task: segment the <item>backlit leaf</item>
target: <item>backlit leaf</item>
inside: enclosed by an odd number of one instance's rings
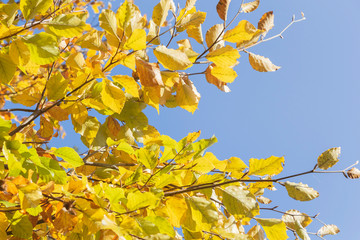
[[[266,234],[266,237],[270,240],[284,240],[288,239],[288,237],[286,233],[286,226],[284,222],[279,219],[272,219],[274,218],[269,219],[259,218],[255,218],[258,223],[262,226]]]
[[[117,113],[121,112],[124,106],[125,102],[125,96],[123,91],[118,87],[113,84],[113,83],[106,79],[104,79],[102,83],[101,100],[102,98],[103,103],[113,111]]]
[[[241,20],[236,27],[230,30],[226,31],[224,35],[223,40],[230,42],[236,43],[237,42],[246,41],[250,40],[262,30],[260,30],[256,29],[251,23],[245,20]]]
[[[196,223],[197,226],[192,226],[193,231],[194,230],[200,230],[198,229],[205,230],[203,229],[209,230],[214,223],[218,220],[218,213],[214,204],[210,201],[204,198],[193,196],[194,197],[187,198],[185,199],[189,210],[190,208],[191,210],[191,216],[192,220]]]
[[[271,72],[280,69],[280,67],[273,64],[270,60],[271,59],[262,56],[251,53],[249,53],[249,61],[251,65],[253,68],[254,69],[260,72]]]
[[[116,37],[118,37],[117,34],[117,20],[114,12],[108,9],[103,9],[100,15],[99,16],[99,23],[101,28],[103,28],[103,29]]]
[[[58,46],[57,40],[56,37],[50,34],[43,32],[24,38],[26,44],[29,49],[31,54],[30,57],[31,60],[36,63],[42,65],[50,63],[54,61],[58,58],[60,52]]]
[[[146,47],[146,33],[144,29],[135,29],[130,36],[126,43],[124,47],[127,49],[140,50],[145,49]]]
[[[70,14],[64,15],[66,14],[60,14],[49,22],[48,25],[49,30],[54,33],[58,36],[67,37],[74,37],[80,35],[85,28],[85,22],[84,22],[78,17],[76,15]]]
[[[341,152],[341,148],[339,147],[335,147],[337,148],[332,148],[327,150],[320,155],[317,162],[319,168],[325,170],[330,168],[336,164],[339,160],[340,159],[338,159]]]
[[[215,65],[214,64],[210,64],[212,65],[209,65],[205,72],[205,76],[207,81],[208,82],[214,85],[222,91],[225,92],[229,92],[231,91],[229,87],[228,87],[226,82],[224,82],[212,75],[211,71]]]
[[[153,194],[149,192],[142,193],[139,191],[135,191],[137,192],[130,192],[127,197],[128,202],[127,203],[127,207],[130,211],[135,210],[146,207],[150,207],[151,208],[155,207],[156,203],[159,199]]]
[[[287,181],[286,183],[285,181],[285,186],[289,196],[296,200],[303,201],[309,201],[314,199],[318,197],[319,195],[319,193],[315,190],[307,185],[308,184],[299,183],[295,183]]]
[[[224,67],[229,67],[233,66],[237,63],[237,59],[240,58],[240,55],[237,50],[232,47],[228,45],[227,46],[217,49],[206,55],[206,58],[210,61],[214,62],[217,65],[215,66]]]
[[[52,2],[51,0],[24,0],[20,1],[20,9],[23,14],[25,19],[28,20],[33,18],[38,14],[42,14],[46,12],[49,8],[51,6]]]
[[[160,2],[154,7],[152,15],[152,19],[155,24],[160,27],[163,25],[168,15],[168,12],[170,9],[171,4],[172,0],[160,0]]]
[[[321,236],[322,237],[326,235],[335,235],[340,232],[339,228],[335,225],[331,224],[329,225],[325,225],[318,230],[317,234]]]
[[[49,100],[57,100],[65,96],[66,91],[68,84],[68,80],[64,78],[60,72],[59,72],[55,74],[48,80],[47,85],[46,92],[47,90],[47,95]]]
[[[12,61],[16,64],[22,66],[26,65],[29,62],[30,58],[30,52],[28,48],[24,42],[20,39],[17,39],[11,42],[9,49],[9,55]]]
[[[236,186],[230,186],[223,189],[219,188],[216,190],[221,192],[223,198],[222,202],[228,212],[232,214],[238,219],[247,218],[251,218],[259,214],[259,206],[254,195],[253,195],[248,191]]]
[[[249,160],[249,175],[265,176],[266,175],[276,175],[282,172],[284,161],[285,163],[284,157],[278,157],[272,156],[266,159],[255,159],[253,158]]]
[[[296,222],[298,222],[302,225],[301,226],[305,228],[306,227],[312,222],[312,219],[307,215],[297,210],[292,209],[285,212],[285,213],[282,217],[282,221],[285,222],[286,226],[292,229],[295,229],[296,227]]]
[[[0,54],[0,79],[2,83],[7,84],[11,81],[17,69],[17,67],[11,60],[9,55],[5,54]]]
[[[200,99],[200,95],[196,89],[194,85],[187,77],[183,77],[177,85],[176,100],[177,104],[182,108],[192,113],[194,113],[197,108]]]
[[[155,86],[162,86],[164,85],[162,80],[161,73],[159,66],[157,63],[149,63],[139,58],[136,58],[136,69],[137,73],[139,76],[140,81],[143,86],[150,86],[148,87]]]
[[[247,13],[251,12],[257,9],[260,3],[260,0],[256,0],[251,2],[245,3],[244,2],[241,6],[242,12]]]
[[[166,48],[165,46],[161,45],[154,49],[154,54],[160,63],[166,68],[170,70],[184,70],[192,66],[191,62],[185,53],[179,50],[171,49]]]
[[[231,0],[219,0],[219,1],[216,7],[217,11],[218,14],[221,19],[225,21],[227,20],[227,14]]]
[[[202,44],[203,42],[203,36],[202,31],[201,24],[198,25],[190,27],[187,28],[186,31],[188,35],[188,37],[194,38],[198,43]]]
[[[237,76],[237,73],[232,68],[228,67],[222,67],[214,66],[211,70],[211,75],[223,82],[228,83],[230,83],[234,81]]]
[[[135,97],[139,98],[139,88],[140,88],[136,81],[131,77],[126,75],[114,75],[116,76],[112,76],[112,78],[114,81],[114,82],[118,83],[125,88],[125,92],[130,94]]]
[[[70,165],[74,167],[78,167],[84,165],[84,163],[80,156],[79,155],[73,148],[67,147],[63,147],[59,148],[54,151],[54,155],[61,158],[66,162],[70,164]]]

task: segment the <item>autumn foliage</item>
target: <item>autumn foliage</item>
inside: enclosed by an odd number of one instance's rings
[[[160,133],[150,124],[143,110],[148,105],[160,111],[160,107],[181,108],[193,113],[197,108],[201,96],[191,79],[191,75],[202,74],[207,82],[226,92],[230,91],[228,84],[234,81],[237,75],[233,68],[242,54],[242,65],[247,55],[252,68],[263,73],[280,69],[266,57],[250,52],[252,47],[282,35],[286,28],[281,33],[266,37],[274,25],[274,12],[266,12],[255,26],[243,18],[259,6],[260,0],[244,3],[235,1],[230,5],[239,9],[235,16],[227,16],[230,0],[220,0],[216,7],[220,22],[208,29],[201,28],[207,16],[195,7],[196,0],[187,0],[185,5],[179,7],[171,0],[162,0],[154,7],[151,17],[144,15],[131,0],[112,7],[95,0],[78,1],[64,0],[19,0],[0,4],[0,82],[0,148],[0,239],[209,239],[286,240],[289,234],[305,240],[309,239],[308,226],[318,216],[310,216],[295,210],[280,210],[274,207],[262,207],[272,201],[266,197],[267,191],[287,191],[289,197],[301,201],[308,201],[318,197],[319,193],[308,185],[290,180],[298,176],[323,172],[335,165],[340,154],[340,148],[331,148],[320,155],[309,171],[284,177],[276,177],[283,171],[284,157],[271,156],[265,159],[250,159],[247,163],[236,157],[220,160],[206,149],[216,142],[216,138],[199,139],[200,131],[191,133],[179,141]],[[74,130],[88,149],[82,154],[64,142],[62,147],[55,148],[51,139],[63,137],[65,133],[62,127],[63,121],[71,121]],[[340,232],[336,225],[327,224],[311,233],[320,237]],[[349,178],[360,178],[359,169],[349,168],[339,171]],[[261,218],[262,211],[272,211],[278,213],[278,218]],[[192,72],[194,64],[203,68],[200,72]],[[305,19],[303,15],[299,20],[293,19],[289,25]],[[123,75],[112,74],[114,68]]]

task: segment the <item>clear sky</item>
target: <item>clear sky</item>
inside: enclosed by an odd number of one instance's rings
[[[219,141],[209,149],[220,159],[226,159],[236,155],[246,162],[251,158],[266,158],[272,155],[285,157],[285,168],[283,176],[312,169],[319,155],[328,148],[342,146],[340,161],[333,169],[343,169],[360,159],[360,79],[358,75],[359,68],[360,40],[358,14],[360,3],[354,0],[343,2],[300,0],[292,1],[261,1],[259,8],[252,13],[240,15],[239,20],[246,19],[256,25],[263,13],[273,10],[275,15],[275,26],[267,35],[271,36],[277,34],[290,22],[293,14],[299,19],[303,11],[307,20],[293,25],[284,35],[284,39],[276,39],[254,47],[250,51],[267,57],[283,68],[273,73],[260,73],[252,70],[246,55],[242,52],[239,65],[235,67],[239,77],[230,85],[231,93],[224,93],[207,83],[203,75],[191,77],[202,97],[198,109],[193,115],[179,108],[174,109],[160,108],[160,116],[150,106],[146,110],[150,124],[154,126],[162,133],[179,140],[189,132],[202,130],[202,137],[210,137],[214,134]],[[319,218],[329,224],[336,224],[341,230],[340,235],[326,237],[326,239],[360,239],[359,224],[357,217],[360,213],[359,199],[360,195],[360,182],[355,180],[347,180],[342,175],[324,174],[297,178],[290,181],[306,183],[320,192],[320,197],[310,202],[300,202],[290,199],[280,185],[277,192],[270,195],[273,201],[270,206],[279,206],[279,210],[297,209],[310,215],[320,213]],[[203,29],[203,34],[211,26],[222,21],[216,14],[217,0],[197,0],[197,9],[208,13]],[[134,0],[142,12],[146,12],[150,17],[152,8],[158,1],[154,0]],[[233,0],[230,6],[229,19],[235,14],[241,1]],[[320,225],[314,222],[308,227],[313,233]],[[194,49],[201,50],[200,46],[192,41]],[[281,217],[273,214],[268,216]],[[178,39],[186,38],[180,35]],[[181,0],[182,7],[185,1]]]
[[[231,93],[223,93],[214,86],[207,83],[203,75],[191,77],[202,97],[197,111],[193,114],[179,108],[174,109],[160,108],[160,116],[151,106],[145,110],[150,124],[154,126],[162,133],[179,140],[190,132],[201,130],[203,139],[215,135],[219,141],[209,149],[220,159],[226,159],[236,155],[246,162],[251,158],[266,158],[272,155],[285,157],[285,169],[282,176],[309,170],[313,168],[319,155],[328,148],[342,146],[340,161],[333,169],[343,169],[360,159],[360,83],[358,75],[360,50],[359,46],[360,40],[358,14],[360,2],[353,0],[341,2],[319,0],[263,1],[255,12],[241,15],[235,23],[243,19],[249,20],[256,26],[263,13],[273,10],[275,15],[275,27],[268,33],[269,37],[278,33],[290,22],[293,14],[299,19],[303,11],[307,20],[293,25],[284,35],[284,39],[276,39],[254,47],[250,51],[267,57],[283,68],[273,73],[259,73],[251,68],[246,54],[241,53],[240,63],[235,68],[239,77],[230,85]],[[347,180],[342,175],[324,174],[297,178],[290,181],[306,183],[320,192],[320,197],[310,202],[298,202],[288,197],[284,188],[278,185],[278,191],[272,193],[268,192],[264,193],[274,201],[269,206],[279,206],[279,210],[285,211],[294,208],[310,215],[320,213],[319,218],[329,224],[336,224],[341,230],[340,235],[326,237],[326,239],[360,239],[359,224],[357,217],[360,213],[360,182],[355,180]],[[222,23],[216,12],[217,0],[197,0],[197,9],[208,13],[203,29],[204,35],[211,25]],[[142,12],[150,16],[158,0],[134,0]],[[233,0],[230,6],[229,19],[235,14],[241,1]],[[314,222],[308,228],[315,233],[320,225]],[[203,47],[193,42],[194,51],[201,51]],[[73,135],[69,127],[67,140],[71,140]],[[281,218],[280,214],[268,214],[265,216]],[[113,8],[119,7],[119,1],[112,1]],[[183,6],[186,0],[174,0]],[[185,31],[177,40],[187,37]],[[113,74],[124,74],[115,70]],[[79,145],[79,141],[72,144]],[[205,68],[200,66],[199,71]]]

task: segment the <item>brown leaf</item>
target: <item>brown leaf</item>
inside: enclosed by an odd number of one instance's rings
[[[268,11],[270,12],[265,13],[261,18],[258,23],[258,29],[263,30],[266,32],[267,32],[274,27],[274,16],[273,11]]]
[[[242,11],[242,12],[247,13],[251,12],[257,9],[260,3],[260,0],[256,0],[248,3],[245,3],[241,5]]]
[[[351,169],[347,171],[347,174],[350,179],[355,179],[360,178],[360,170],[354,167],[352,168]]]
[[[214,85],[220,89],[221,91],[225,92],[229,92],[231,91],[229,87],[228,88],[227,83],[223,82],[211,74],[211,70],[215,65],[216,64],[212,64],[206,69],[205,74],[206,80],[210,83]]]
[[[139,58],[136,58],[136,70],[139,77],[140,81],[143,86],[162,86],[164,85],[161,77],[161,72],[158,64],[156,63],[149,63]]]
[[[249,53],[249,61],[250,63],[253,68],[254,69],[260,72],[271,72],[280,69],[280,66],[277,66],[272,63],[269,58],[268,58],[258,55],[251,53]]]
[[[335,235],[340,232],[339,228],[335,225],[333,224],[329,224],[331,225],[325,225],[318,230],[317,234],[321,236],[322,237],[326,235]]]
[[[230,2],[232,1],[230,0],[220,0],[217,5],[216,8],[219,16],[222,20],[226,21],[227,19],[227,14]]]

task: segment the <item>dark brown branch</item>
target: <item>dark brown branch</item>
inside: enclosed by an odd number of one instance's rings
[[[29,109],[15,108],[11,108],[13,109],[0,109],[0,112],[11,112],[15,111],[30,112],[35,112],[35,110]]]

